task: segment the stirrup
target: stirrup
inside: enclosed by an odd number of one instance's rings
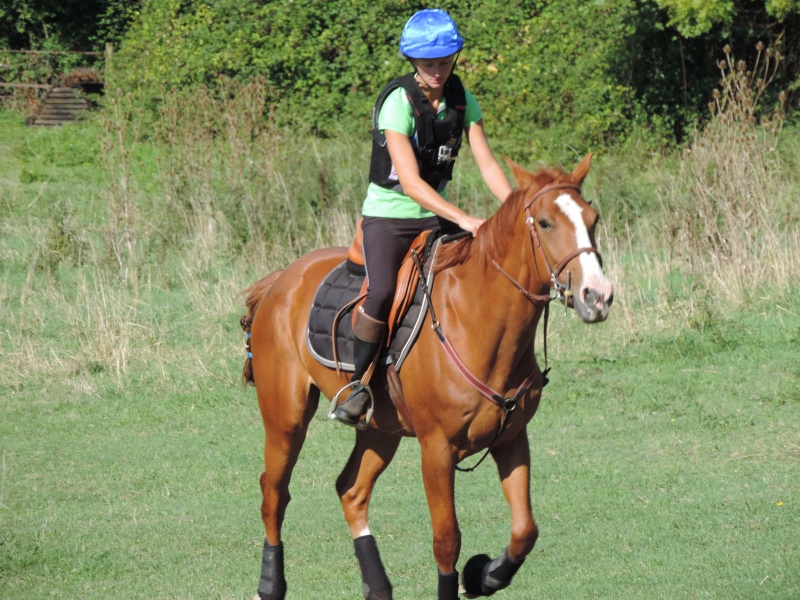
[[[368,426],[374,413],[374,397],[370,386],[362,384],[360,380],[356,380],[349,383],[339,390],[332,399],[327,416],[329,420],[334,420],[354,428],[361,431],[365,430]],[[369,399],[363,421],[353,424],[342,421],[336,417],[335,410],[338,406],[340,396],[345,392],[358,386],[363,386],[368,394]]]

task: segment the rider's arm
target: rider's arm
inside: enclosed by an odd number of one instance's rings
[[[469,231],[474,235],[484,220],[469,215],[459,208],[446,200],[426,182],[421,178],[416,157],[409,137],[402,133],[387,129],[384,132],[390,156],[404,193],[424,208],[438,215],[455,223],[464,230]]]
[[[465,128],[467,140],[483,178],[493,195],[504,202],[511,192],[512,188],[504,172],[492,152],[485,133],[481,119],[475,123]]]

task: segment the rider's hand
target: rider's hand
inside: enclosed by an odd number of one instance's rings
[[[471,233],[474,237],[477,233],[478,229],[486,220],[468,215],[465,214],[457,223],[460,228]]]

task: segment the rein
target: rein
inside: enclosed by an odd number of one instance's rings
[[[435,314],[429,288],[423,276],[420,281],[423,292],[427,298],[432,321],[432,326],[448,355],[465,378],[479,393],[496,404],[507,413],[512,411],[520,397],[527,391],[532,383],[536,365],[520,385],[514,395],[507,398],[477,378],[466,366],[442,330],[440,322]],[[441,243],[447,243],[471,234],[467,232],[442,237]],[[415,248],[411,252],[412,258],[421,274],[423,266]],[[433,269],[435,258],[435,253],[429,268]]]

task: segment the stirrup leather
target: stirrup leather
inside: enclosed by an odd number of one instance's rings
[[[362,431],[368,427],[374,412],[374,397],[370,386],[363,384],[360,380],[356,380],[349,383],[339,390],[332,399],[327,416],[329,420],[334,420],[353,427]],[[358,386],[363,386],[368,395],[369,399],[363,421],[353,424],[347,423],[338,419],[335,414],[335,411],[338,406],[341,395],[345,392]]]

